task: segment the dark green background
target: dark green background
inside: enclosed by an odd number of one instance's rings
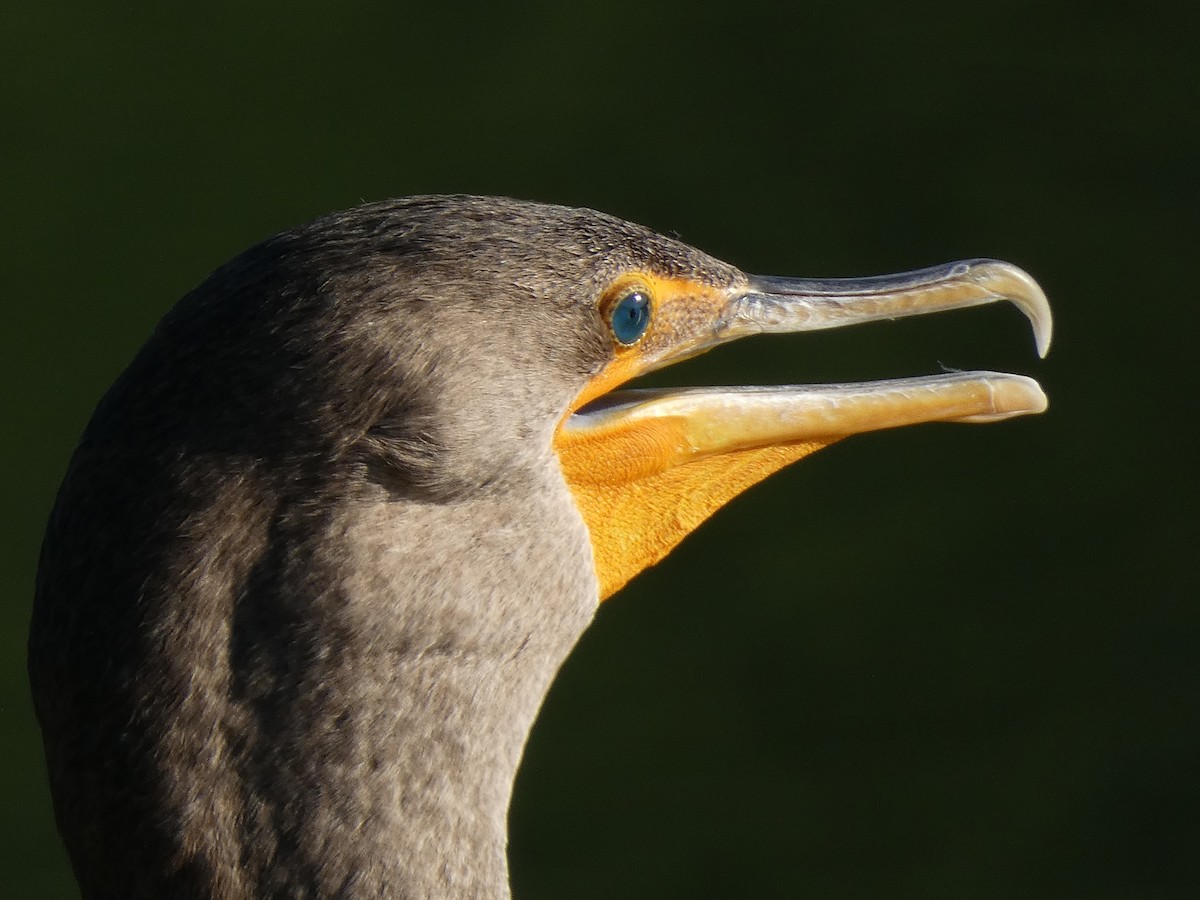
[[[1035,374],[1052,397],[1047,415],[988,427],[936,425],[851,439],[752,489],[602,609],[549,699],[518,782],[511,855],[517,897],[1167,898],[1200,896],[1200,597],[1195,580],[1196,228],[1199,33],[1194,4],[946,3],[913,8],[887,2],[694,5],[643,2],[412,7],[403,3],[273,4],[25,4],[0,22],[0,254],[3,260],[3,477],[0,721],[0,893],[15,897],[72,897],[67,864],[54,832],[24,673],[24,639],[40,532],[68,457],[93,405],[170,303],[222,261],[271,232],[364,199],[433,191],[489,192],[596,207],[670,232],[753,272],[868,275],[977,255],[1005,257],[1037,275],[1058,317],[1055,351],[1041,363],[1019,313],[1000,306],[841,332],[743,342],[661,376],[690,383],[844,380],[986,366]]]

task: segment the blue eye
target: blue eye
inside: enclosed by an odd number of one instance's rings
[[[633,345],[647,329],[650,319],[650,303],[647,297],[639,292],[630,292],[613,306],[610,316],[610,324],[615,337],[622,345]]]

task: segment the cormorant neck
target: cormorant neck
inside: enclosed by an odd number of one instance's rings
[[[167,482],[185,487],[160,519],[96,534],[82,515],[53,522],[44,554],[49,572],[70,571],[56,560],[92,556],[110,575],[81,583],[42,579],[42,608],[31,636],[31,668],[61,829],[86,898],[436,897],[507,898],[506,819],[513,780],[529,730],[557,670],[595,613],[598,593],[586,530],[554,464],[515,495],[499,490],[440,504],[399,499],[374,483],[302,486],[247,469],[234,478],[224,469],[210,478],[195,466]],[[73,739],[82,709],[89,710],[86,740]],[[74,604],[49,604],[71,587]],[[78,475],[72,482],[87,490],[94,482]],[[99,509],[120,508],[101,496]]]
[[[295,564],[281,566],[277,585],[256,600],[256,614],[268,629],[255,636],[254,621],[236,622],[243,645],[233,671],[245,673],[260,696],[243,707],[252,719],[242,786],[256,791],[257,828],[247,848],[274,847],[260,862],[272,893],[297,894],[315,887],[318,895],[508,898],[506,823],[513,782],[536,713],[559,667],[594,614],[597,594],[586,536],[564,493],[546,490],[521,497],[522,521],[512,522],[513,497],[495,496],[460,504],[422,505],[376,500],[302,522],[306,543],[286,555]],[[263,617],[263,599],[284,604]],[[294,609],[295,597],[306,595],[303,615]],[[430,552],[431,547],[447,548],[444,559]]]

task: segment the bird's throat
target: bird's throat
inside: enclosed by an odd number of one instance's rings
[[[670,420],[660,420],[645,428],[628,430],[618,437],[607,435],[574,440],[560,431],[557,448],[566,481],[589,531],[601,600],[608,598],[643,570],[659,562],[704,521],[739,494],[780,469],[829,444],[834,439],[814,440],[740,450],[701,458],[676,466],[666,447],[678,442]]]

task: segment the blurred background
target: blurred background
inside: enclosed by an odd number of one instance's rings
[[[926,374],[945,367],[1005,369],[1037,376],[1052,399],[1047,415],[984,427],[937,425],[851,438],[751,489],[603,608],[551,694],[525,757],[512,814],[512,878],[518,899],[619,897],[1176,898],[1200,896],[1200,618],[1195,556],[1197,279],[1198,19],[1195,5],[1038,2],[696,4],[640,2],[414,5],[353,3],[25,4],[0,13],[0,116],[4,516],[0,520],[0,893],[17,898],[76,896],[54,827],[24,670],[24,643],[41,531],[72,449],[95,403],[173,301],[226,259],[272,232],[361,201],[422,192],[483,192],[594,207],[672,233],[751,272],[816,276],[892,272],[969,256],[998,256],[1028,268],[1046,288],[1056,313],[1055,349],[1041,362],[1019,312],[998,306],[836,332],[743,342],[659,375],[659,383],[790,383]]]

